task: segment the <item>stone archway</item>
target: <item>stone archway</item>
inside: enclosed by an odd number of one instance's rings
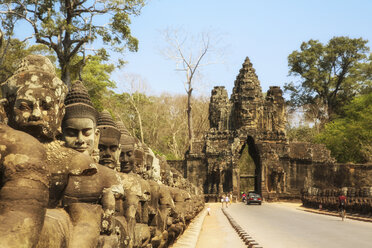
[[[240,157],[237,162],[239,169],[239,192],[251,192],[253,191],[261,194],[261,168],[259,156],[259,153],[255,145],[254,139],[250,135],[243,147],[239,153]]]

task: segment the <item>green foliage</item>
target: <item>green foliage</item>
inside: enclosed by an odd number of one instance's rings
[[[289,73],[291,75],[301,77],[299,86],[291,83],[285,85],[285,90],[290,92],[290,104],[294,107],[315,105],[319,111],[314,115],[318,118],[326,121],[334,119],[338,115],[342,114],[342,107],[346,104],[350,102],[357,93],[362,91],[367,79],[371,77],[371,71],[366,68],[366,60],[369,49],[366,45],[368,41],[361,38],[353,39],[346,37],[334,37],[325,45],[316,40],[311,40],[307,42],[303,42],[299,51],[292,52],[288,57]]]
[[[337,119],[327,124],[324,131],[316,137],[317,141],[325,144],[331,151],[332,155],[336,158],[338,162],[348,162],[363,163],[368,161],[372,161],[372,92],[355,98],[351,103],[344,107],[345,117]]]
[[[109,88],[116,88],[116,83],[109,78],[115,67],[113,64],[105,64],[101,56],[89,56],[86,60],[85,65],[81,72],[81,79],[84,84],[87,88],[95,108],[100,111],[104,110],[103,109],[102,98],[108,92]],[[79,75],[80,67],[79,62],[82,61],[80,57],[76,57],[75,61],[78,61],[73,68],[76,68],[72,72],[72,79],[79,79]]]
[[[44,45],[37,44],[37,45],[28,46],[28,42],[23,42],[17,39],[9,39],[5,41],[4,40],[4,44],[0,51],[0,82],[4,82],[8,77],[12,76],[21,60],[28,55],[33,54],[40,54],[46,56],[53,62],[57,59],[53,56],[51,51]]]
[[[70,76],[71,63],[79,52],[86,52],[84,45],[99,40],[103,41],[105,48],[100,49],[101,51],[107,49],[121,52],[126,48],[131,51],[137,51],[138,47],[138,40],[132,36],[129,26],[131,16],[139,15],[141,8],[145,5],[145,0],[128,0],[124,1],[112,0],[101,1],[69,0],[64,1],[48,0],[31,1],[27,0],[16,0],[12,1],[1,1],[0,8],[4,10],[1,14],[4,21],[3,27],[10,35],[13,31],[15,22],[20,19],[31,25],[37,43],[46,45],[56,53],[61,70],[61,77],[64,82],[69,84],[71,79]]]
[[[297,126],[299,127],[288,128],[286,132],[289,141],[294,142],[307,142],[311,143],[314,142],[314,138],[316,134],[316,129],[308,126]]]

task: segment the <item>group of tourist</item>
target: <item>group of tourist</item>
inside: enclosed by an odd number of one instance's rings
[[[225,195],[225,194],[221,196],[221,200],[222,208],[224,207],[224,204],[227,209],[229,204],[230,206],[232,202],[232,198],[233,196],[231,191],[230,193]]]
[[[52,63],[45,57],[37,55],[30,55],[23,59],[14,75],[1,84],[0,117],[0,247],[168,247],[182,233],[190,221],[203,207],[204,202],[200,190],[185,179],[163,159],[155,156],[151,149],[129,134],[122,122],[115,122],[108,111],[98,112],[93,106],[88,93],[82,82],[76,81],[72,83],[70,89],[57,77]]]

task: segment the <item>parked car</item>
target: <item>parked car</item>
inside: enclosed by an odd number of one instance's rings
[[[262,204],[262,199],[260,195],[256,193],[249,193],[246,199],[247,205],[251,204],[252,203],[256,203],[260,205]]]

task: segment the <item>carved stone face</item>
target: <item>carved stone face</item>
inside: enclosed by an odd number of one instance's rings
[[[50,89],[42,88],[33,89],[33,88],[24,86],[18,90],[16,98],[14,102],[13,113],[11,117],[11,121],[16,128],[29,133],[36,137],[40,137],[52,139],[59,133],[62,119],[64,112],[63,105],[60,101],[60,99],[56,99],[55,95]]]
[[[167,187],[161,187],[159,193],[160,194],[159,205],[163,208],[169,209],[174,209],[174,203],[173,199],[171,195],[171,193]]]
[[[118,163],[118,157],[117,155],[119,147],[119,140],[114,138],[108,137],[101,137],[100,139],[98,149],[99,147],[99,154],[100,156],[99,163],[112,169],[115,169]]]
[[[64,120],[63,127],[63,136],[66,143],[65,145],[79,152],[89,155],[91,155],[94,149],[94,143],[97,138],[99,134],[99,130],[97,129],[95,124],[92,119],[88,118],[70,118]]]
[[[144,157],[145,154],[141,148],[137,147],[135,147],[134,152],[135,162],[135,166],[134,171],[138,174],[144,175],[142,174],[145,172]]]
[[[120,158],[119,157],[120,165],[120,171],[124,173],[128,173],[132,171],[134,167],[135,163],[134,148],[133,146],[129,146],[123,145],[121,149]]]

